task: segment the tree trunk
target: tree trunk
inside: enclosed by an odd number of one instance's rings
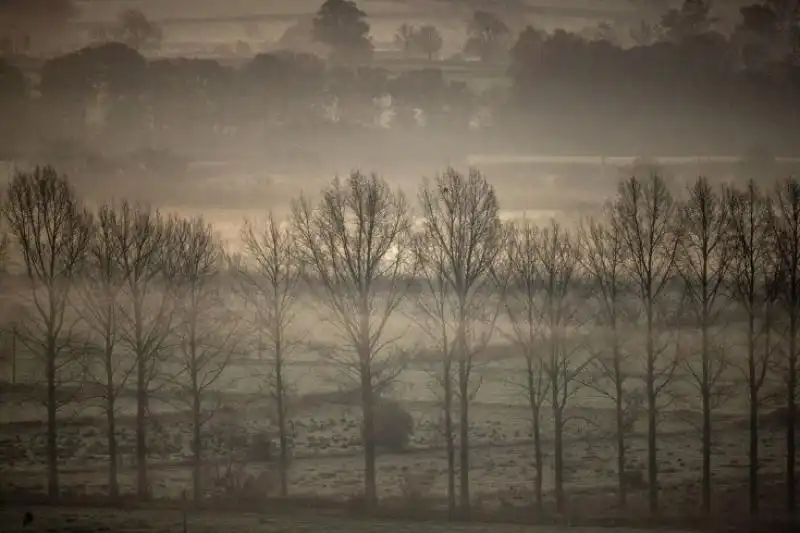
[[[147,428],[148,396],[148,370],[144,342],[144,334],[142,330],[143,315],[142,308],[142,303],[138,294],[134,294],[134,314],[136,342],[137,372],[137,398],[136,431],[137,495],[139,499],[145,501],[149,499],[149,491],[147,471]]]
[[[193,460],[193,498],[195,502],[199,502],[202,498],[203,487],[202,472],[202,450],[201,427],[202,423],[201,418],[201,398],[196,383],[193,391],[192,418],[192,424],[193,436],[192,440]]]
[[[750,515],[756,516],[759,512],[758,486],[759,454],[759,427],[758,423],[759,413],[758,380],[756,365],[754,322],[753,312],[750,311],[748,330],[748,362],[749,408],[749,469],[748,490]],[[767,332],[767,349],[769,349],[769,336]]]
[[[711,411],[710,399],[711,393],[710,372],[709,341],[707,310],[704,310],[702,329],[702,360],[701,393],[703,426],[702,431],[702,510],[705,515],[709,515],[711,510]]]
[[[445,429],[444,427],[447,459],[447,484],[448,514],[451,519],[455,518],[456,510],[456,498],[455,475],[456,462],[455,459],[455,438],[453,432],[453,418],[452,420],[453,398],[451,366],[448,361],[445,365],[444,384],[444,403]]]
[[[361,386],[363,417],[363,435],[365,459],[365,504],[368,510],[374,510],[377,504],[376,469],[376,458],[374,408],[374,401],[375,399],[371,381],[371,369],[368,363],[362,363],[361,376]]]
[[[137,362],[137,402],[136,425],[136,447],[137,469],[137,495],[140,500],[148,500],[149,496],[149,491],[147,475],[147,445],[146,441],[147,407],[148,402],[146,374],[147,374],[146,362],[144,356],[140,355]]]
[[[554,425],[554,462],[556,510],[559,515],[564,513],[564,503],[565,498],[564,489],[564,481],[563,476],[564,472],[563,455],[563,409],[557,404],[553,407]],[[557,393],[557,391],[554,395],[554,400]]]
[[[468,518],[470,514],[470,509],[471,505],[470,498],[469,473],[469,416],[468,412],[469,404],[469,383],[466,358],[466,354],[460,361],[459,375],[460,403],[460,447],[459,452],[460,494],[460,505],[462,518]],[[466,351],[465,344],[462,344],[462,350]]]
[[[623,397],[624,391],[620,371],[621,373],[619,355],[615,353],[615,401],[617,453],[618,491],[618,505],[621,510],[627,508],[627,487],[625,479],[626,463],[625,436],[625,426]]]
[[[648,409],[648,498],[650,513],[654,516],[658,514],[658,490],[657,437],[657,408],[655,384],[655,353],[652,303],[648,303],[647,313],[647,357],[646,382]]]
[[[116,500],[119,496],[118,471],[118,456],[116,435],[115,412],[115,404],[116,400],[113,377],[113,367],[111,364],[111,357],[110,348],[106,347],[105,361],[106,371],[106,405],[107,427],[107,441],[109,457],[109,495],[112,500]]]
[[[543,510],[543,485],[544,469],[542,448],[541,444],[540,407],[537,402],[532,402],[532,416],[534,448],[535,484],[535,508],[537,513],[541,514]]]
[[[288,496],[288,447],[286,413],[282,369],[282,349],[280,339],[281,338],[277,337],[275,349],[276,349],[276,364],[275,368],[276,376],[276,403],[278,423],[280,452],[279,464],[280,484],[280,493],[282,497]]]
[[[797,312],[792,308],[790,317],[789,358],[789,364],[787,380],[787,408],[786,431],[786,499],[787,509],[790,515],[794,516],[796,512],[796,462],[795,457],[796,451],[795,428],[796,413],[797,365]]]
[[[55,340],[51,334],[48,339],[47,346],[46,376],[47,382],[47,457],[48,479],[48,496],[52,499],[59,498],[58,456],[56,415],[57,411],[56,381]]]

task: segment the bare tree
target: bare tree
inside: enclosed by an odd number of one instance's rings
[[[32,321],[24,325],[23,340],[29,344],[32,351],[40,353],[45,369],[46,380],[48,491],[49,497],[58,497],[59,490],[56,414],[62,400],[57,395],[61,372],[72,359],[70,351],[75,321],[67,315],[73,279],[81,267],[91,232],[91,216],[80,204],[70,182],[53,167],[38,167],[30,173],[19,172],[13,177],[8,187],[3,209],[13,240],[22,256],[28,280],[33,310]]]
[[[732,190],[728,192],[727,201],[730,205],[730,215],[733,244],[732,257],[733,269],[731,277],[733,298],[747,316],[746,345],[746,363],[742,368],[748,384],[749,419],[749,471],[748,476],[750,513],[755,516],[759,511],[758,483],[759,457],[759,417],[761,394],[773,356],[773,307],[778,295],[781,265],[773,253],[773,241],[774,233],[771,229],[772,207],[771,200],[760,193],[752,179],[743,190]],[[763,336],[763,350],[758,348],[759,336]]]
[[[727,277],[731,258],[729,210],[722,194],[714,190],[706,178],[700,176],[690,188],[688,196],[681,209],[683,234],[677,254],[677,267],[684,281],[684,287],[690,310],[697,322],[700,335],[699,366],[694,358],[688,358],[684,365],[690,378],[698,387],[702,412],[702,511],[708,515],[711,505],[711,481],[712,411],[724,398],[728,391],[722,385],[721,378],[729,366],[724,346],[713,342],[715,334],[719,335],[720,313],[726,303],[720,296]]]
[[[582,226],[579,241],[582,248],[582,265],[588,277],[587,281],[592,290],[593,299],[598,303],[597,324],[602,342],[592,357],[592,369],[585,384],[614,402],[619,508],[624,509],[627,505],[626,456],[626,438],[634,424],[637,408],[636,395],[629,392],[630,363],[629,352],[624,345],[624,325],[634,317],[630,304],[631,288],[630,278],[625,268],[627,257],[622,233],[619,229],[619,221],[612,205],[607,205],[601,218],[590,220]]]
[[[122,272],[119,266],[118,242],[116,238],[116,216],[111,205],[102,205],[98,210],[94,230],[88,245],[87,262],[81,281],[78,285],[80,300],[79,313],[89,329],[97,349],[89,350],[86,371],[87,379],[101,386],[105,414],[109,460],[109,496],[115,500],[119,495],[118,470],[118,449],[116,435],[116,422],[117,400],[136,364],[118,350],[119,332],[118,328],[120,297],[123,286]]]
[[[785,377],[787,414],[785,422],[786,426],[786,496],[787,508],[792,515],[796,510],[796,433],[798,370],[798,334],[800,334],[800,182],[793,177],[781,182],[777,190],[774,214],[773,229],[775,233],[774,241],[783,273],[781,296],[780,300],[784,307],[788,324],[785,364],[781,371]]]
[[[213,233],[213,228],[201,218],[179,222],[174,230],[180,235],[173,259],[175,263],[171,270],[175,275],[173,282],[178,288],[178,318],[173,332],[177,335],[176,343],[179,347],[175,355],[178,368],[168,374],[168,380],[178,391],[177,397],[186,403],[191,413],[193,465],[193,496],[196,502],[201,499],[204,482],[202,478],[203,466],[203,428],[217,410],[212,403],[219,398],[221,379],[237,351],[237,341],[240,328],[236,320],[230,320],[233,314],[223,286],[219,278],[224,258],[223,245]]]
[[[650,513],[658,514],[658,487],[657,436],[658,398],[672,379],[677,365],[677,358],[665,357],[668,347],[659,341],[659,326],[668,323],[667,317],[670,282],[674,279],[676,258],[680,235],[676,222],[676,204],[662,177],[654,172],[645,180],[633,177],[620,183],[616,205],[619,227],[625,246],[625,254],[629,257],[628,266],[635,281],[637,298],[642,308],[646,323],[645,349],[646,353],[645,374],[644,378],[646,391],[648,419],[648,475]]]
[[[451,517],[455,516],[456,508],[456,499],[455,476],[456,471],[455,452],[455,437],[453,417],[454,381],[453,364],[454,360],[455,332],[453,328],[453,295],[445,274],[446,262],[446,255],[427,232],[416,234],[413,243],[417,274],[423,281],[422,293],[416,300],[417,304],[412,312],[412,316],[433,343],[436,353],[434,357],[435,365],[432,375],[441,392],[443,422],[442,435],[444,436],[447,459],[447,482],[448,512]]]
[[[499,218],[499,207],[494,189],[477,169],[471,169],[466,177],[451,168],[437,178],[433,185],[426,184],[419,192],[424,231],[432,247],[441,251],[444,257],[442,268],[445,283],[452,292],[456,302],[454,321],[456,325],[455,352],[458,365],[458,394],[460,406],[460,445],[459,449],[460,493],[461,512],[468,515],[470,509],[469,486],[469,403],[478,390],[473,375],[475,356],[484,348],[492,332],[497,314],[488,317],[486,311],[491,308],[489,294],[496,294],[496,261],[504,246],[504,228]]]
[[[542,285],[541,296],[539,300],[543,346],[547,352],[543,358],[543,369],[547,378],[553,416],[555,489],[557,513],[562,513],[564,509],[564,464],[563,433],[568,420],[565,414],[565,409],[579,387],[583,373],[590,361],[581,348],[579,330],[581,318],[577,315],[578,307],[574,292],[578,269],[581,262],[580,251],[571,235],[555,221],[551,221],[550,225],[539,232],[536,247]]]
[[[404,298],[408,287],[405,280],[412,264],[409,244],[411,223],[405,198],[401,192],[393,192],[387,183],[376,175],[367,176],[359,172],[353,172],[346,181],[336,178],[323,192],[323,198],[315,208],[305,196],[294,202],[292,207],[294,223],[303,260],[311,269],[310,287],[316,291],[331,314],[330,319],[340,334],[346,354],[342,357],[333,355],[359,382],[363,415],[363,437],[365,453],[365,504],[372,509],[377,501],[376,473],[375,416],[376,389],[395,378],[402,369],[397,351],[387,350],[397,338],[387,338],[385,331],[389,320]]]
[[[534,464],[536,472],[535,485],[535,499],[537,511],[543,511],[543,491],[544,463],[541,439],[541,411],[549,391],[549,382],[546,378],[541,349],[541,316],[540,295],[543,289],[538,247],[539,245],[538,228],[528,219],[512,226],[507,243],[504,261],[507,269],[508,287],[506,293],[505,309],[511,323],[511,340],[522,352],[525,364],[524,387],[531,412],[532,431],[534,443]]]
[[[149,499],[149,489],[147,475],[147,429],[151,383],[157,371],[157,357],[171,330],[175,307],[175,300],[171,292],[172,284],[170,269],[177,264],[174,255],[178,248],[176,240],[179,236],[175,220],[166,218],[148,207],[122,202],[120,206],[113,210],[113,231],[125,292],[121,300],[120,341],[136,357],[136,389],[137,405],[136,428],[137,492],[140,499]]]
[[[245,298],[256,308],[257,331],[260,339],[263,334],[269,343],[268,360],[269,367],[268,384],[272,398],[275,403],[278,426],[280,450],[280,473],[281,495],[288,496],[288,471],[290,447],[288,428],[288,389],[285,371],[286,358],[299,343],[299,339],[292,334],[298,302],[302,269],[295,236],[290,228],[279,222],[270,211],[262,226],[257,229],[248,221],[242,229],[242,239],[249,264],[237,268]]]

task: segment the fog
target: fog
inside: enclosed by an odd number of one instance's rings
[[[0,3],[0,288],[0,496],[25,513],[25,528],[61,527],[66,509],[32,507],[45,501],[89,507],[138,500],[143,531],[158,530],[165,518],[151,509],[181,509],[189,531],[242,529],[246,510],[287,515],[258,525],[264,533],[323,508],[335,508],[349,520],[366,513],[402,522],[418,518],[504,522],[639,526],[646,521],[689,530],[701,522],[778,528],[764,517],[790,517],[796,508],[795,437],[800,320],[800,221],[800,15],[797,1],[767,1],[390,1],[10,0]],[[125,529],[119,518],[75,511],[82,526]]]

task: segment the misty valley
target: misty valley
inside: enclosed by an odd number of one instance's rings
[[[797,526],[797,413],[800,328],[800,5],[796,0],[588,2],[434,2],[406,0],[199,3],[191,14],[180,0],[113,2],[89,0],[0,1],[0,521],[3,531],[259,531],[566,531],[567,527],[727,531],[790,531]]]

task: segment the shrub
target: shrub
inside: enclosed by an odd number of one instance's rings
[[[375,435],[376,445],[387,449],[393,452],[399,452],[405,450],[413,433],[414,424],[412,416],[399,404],[393,401],[381,401],[376,405],[375,414]]]

